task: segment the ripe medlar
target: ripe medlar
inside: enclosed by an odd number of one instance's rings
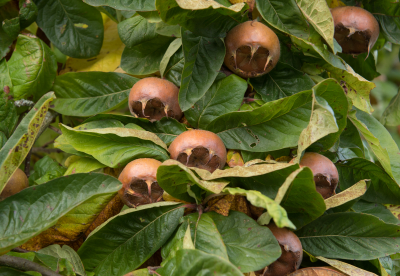
[[[334,37],[342,48],[342,53],[349,54],[357,54],[369,52],[377,40],[379,35],[379,24],[373,15],[369,12],[359,7],[347,6],[343,7],[338,7],[331,9],[332,16],[334,21],[335,31]]]
[[[266,226],[269,228],[277,240],[281,248],[282,254],[278,259],[267,267],[261,275],[264,276],[283,276],[295,271],[299,268],[302,261],[303,255],[303,251],[301,243],[298,237],[291,231],[285,228],[278,228],[273,222]]]
[[[232,72],[244,78],[249,78],[261,76],[271,71],[276,65],[280,56],[280,45],[278,37],[272,30],[262,23],[255,21],[248,21],[238,25],[229,31],[225,39],[226,53],[224,63]]]
[[[17,168],[17,169],[13,174],[6,184],[3,190],[0,195],[0,201],[21,191],[29,186],[29,182],[27,177],[26,175],[21,169]]]
[[[118,179],[122,182],[123,186],[119,191],[119,195],[124,204],[130,207],[136,208],[137,206],[157,202],[162,200],[163,190],[158,184],[156,177],[158,167],[161,165],[161,162],[154,159],[146,158],[140,158],[142,159],[137,159],[127,164],[121,173]]]
[[[209,131],[201,130],[191,130],[184,132],[177,136],[168,149],[172,159],[178,160],[180,162],[189,167],[195,167],[213,172],[217,169],[222,169],[226,162],[226,156],[227,154],[225,146],[222,140],[215,134]]]
[[[303,156],[300,162],[300,166],[305,166],[309,167],[312,171],[314,176],[314,180],[316,185],[316,190],[321,194],[324,199],[328,198],[335,194],[335,191],[339,181],[339,177],[337,169],[333,162],[326,157],[317,153],[311,152],[306,152]]]
[[[307,267],[309,268],[304,268],[290,274],[287,276],[344,276],[347,274],[344,274],[336,270],[329,267]]]
[[[183,114],[179,106],[178,98],[179,88],[167,80],[153,77],[150,77],[139,80],[132,88],[129,95],[129,108],[132,115],[139,117],[147,118],[151,121],[157,121],[164,117],[171,117],[180,120]]]

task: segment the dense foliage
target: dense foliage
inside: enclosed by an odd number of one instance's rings
[[[400,3],[395,0],[259,0],[255,1],[209,0],[0,0],[0,188],[1,192],[19,167],[28,175],[29,187],[0,202],[0,275],[181,275],[258,275],[281,256],[282,249],[267,225],[290,228],[300,239],[304,253],[301,268],[331,266],[345,275],[400,275],[400,155],[397,128],[400,124],[400,98],[395,84],[385,82],[385,77],[395,79],[389,68],[382,77],[376,68],[398,58],[400,39]],[[272,29],[280,41],[280,59],[268,74],[246,79],[234,74],[224,64],[226,50],[224,38],[233,27],[250,20],[256,20]],[[168,116],[156,121],[131,115],[128,108],[128,99],[132,86],[145,77],[164,78],[179,87],[179,106],[185,116],[181,119]],[[379,37],[369,53],[354,55],[342,54],[342,48],[334,38],[335,28],[330,8],[347,5],[361,7],[373,14],[380,27]],[[185,165],[171,158],[168,148],[177,136],[191,129],[207,130],[219,136],[228,151],[223,169],[212,172]],[[157,171],[156,182],[164,191],[163,200],[156,198],[131,209],[124,205],[117,193],[123,186],[118,176],[127,164],[140,158],[151,158],[162,162]],[[339,182],[334,196],[321,196],[312,169],[298,164],[305,152],[316,152],[330,159],[337,167]]]

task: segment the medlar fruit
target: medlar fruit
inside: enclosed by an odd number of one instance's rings
[[[337,186],[339,181],[339,177],[337,169],[333,162],[326,157],[317,153],[311,152],[306,152],[303,156],[300,162],[300,166],[305,166],[309,167],[312,171],[314,176],[314,180],[316,185],[316,190],[321,194],[324,199],[328,198],[335,194],[335,190]]]
[[[347,275],[340,272],[329,267],[307,267],[309,268],[304,268],[290,274],[287,276],[344,276]]]
[[[0,195],[0,201],[3,200],[8,197],[18,193],[29,186],[29,182],[27,177],[26,175],[21,169],[17,168],[17,169],[13,174],[6,184],[3,190]]]
[[[332,16],[334,21],[335,30],[334,37],[342,48],[342,53],[349,54],[357,54],[369,52],[377,40],[379,35],[379,24],[373,15],[369,12],[359,7],[347,6],[343,7],[338,7],[331,9]]]
[[[280,45],[278,37],[272,30],[262,23],[255,21],[248,21],[238,25],[229,31],[225,39],[226,53],[224,63],[232,72],[244,78],[249,78],[261,76],[271,71],[276,65],[280,56]]]
[[[127,164],[121,173],[118,179],[122,182],[123,186],[119,191],[119,195],[124,204],[130,207],[136,208],[137,206],[157,202],[162,200],[163,190],[158,184],[156,177],[158,167],[161,165],[161,162],[154,159],[146,158],[140,158],[142,159],[137,159]]]
[[[303,256],[303,252],[301,243],[298,237],[291,231],[285,228],[278,228],[273,222],[266,226],[269,228],[277,240],[281,248],[282,254],[278,259],[267,267],[261,275],[266,276],[283,276],[295,271],[299,268],[302,261]]]
[[[190,130],[185,132],[184,132],[177,136],[168,149],[172,159],[174,159],[189,167],[195,167],[213,172],[217,169],[221,169],[225,166],[227,152],[223,141],[215,134],[209,131],[201,130]]]
[[[179,106],[178,98],[179,88],[170,81],[153,77],[148,77],[140,80],[133,85],[129,95],[129,108],[132,115],[139,117],[147,118],[151,121],[157,121],[164,117],[171,117],[180,120],[183,114]]]

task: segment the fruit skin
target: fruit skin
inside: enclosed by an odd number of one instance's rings
[[[303,252],[301,243],[298,237],[291,231],[285,228],[278,228],[273,222],[266,226],[271,230],[272,233],[278,241],[281,248],[282,254],[278,260],[268,266],[263,276],[283,276],[295,271],[299,268],[302,261],[303,256]]]
[[[304,268],[290,274],[287,276],[345,276],[347,275],[340,272],[329,267],[307,267],[309,268]]]
[[[171,82],[167,80],[153,77],[150,77],[139,80],[132,88],[129,95],[129,108],[132,115],[139,117],[147,118],[151,121],[157,121],[164,117],[171,117],[180,120],[183,114],[179,106],[178,98],[179,88]]]
[[[306,152],[303,156],[300,162],[300,166],[306,166],[310,168],[313,173],[317,191],[322,195],[324,199],[328,198],[334,195],[337,186],[339,181],[339,177],[337,169],[333,162],[326,157],[317,153],[311,152]]]
[[[0,195],[0,201],[21,191],[29,186],[29,182],[27,177],[26,175],[21,169],[17,168],[17,169],[8,181]]]
[[[379,35],[379,24],[373,15],[369,12],[359,7],[346,6],[344,7],[338,7],[331,9],[332,16],[334,21],[335,29],[334,37],[342,48],[342,53],[349,54],[358,54],[366,52],[369,52],[377,40]]]
[[[280,56],[280,45],[278,37],[272,30],[262,23],[255,21],[248,21],[238,25],[229,31],[225,39],[226,53],[224,63],[232,72],[244,78],[249,78],[261,76],[271,71],[276,65]]]
[[[162,199],[163,192],[162,188],[158,185],[156,177],[158,167],[161,165],[161,162],[154,159],[146,158],[140,158],[142,159],[137,159],[127,164],[121,173],[118,179],[122,182],[123,186],[118,193],[122,201],[129,207],[135,207],[146,204],[161,201]]]
[[[222,169],[225,165],[227,153],[223,141],[215,134],[209,131],[201,130],[189,130],[177,136],[168,149],[172,159],[177,160],[189,167],[195,167],[207,170],[211,172],[215,171],[217,168]]]

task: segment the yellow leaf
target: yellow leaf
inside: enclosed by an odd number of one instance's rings
[[[324,258],[325,257],[315,257],[318,259],[322,261],[327,263],[333,267],[348,275],[355,276],[378,276],[375,274],[370,272],[351,265],[337,260]]]
[[[395,217],[400,219],[400,205],[386,204],[384,206],[391,211],[391,212]]]
[[[370,181],[368,180],[362,180],[360,181],[349,188],[325,200],[326,208],[327,209],[333,208],[344,204],[345,203],[357,198],[361,196],[366,192],[367,188],[367,186],[366,181]]]
[[[102,47],[99,55],[88,59],[84,59],[68,58],[66,64],[65,68],[60,73],[60,75],[69,72],[81,72],[94,71],[111,72],[117,69],[120,64],[121,60],[121,56],[125,46],[120,39],[118,34],[117,23],[116,23],[103,14],[102,13],[104,25],[104,38]],[[85,28],[84,23],[79,27]]]

